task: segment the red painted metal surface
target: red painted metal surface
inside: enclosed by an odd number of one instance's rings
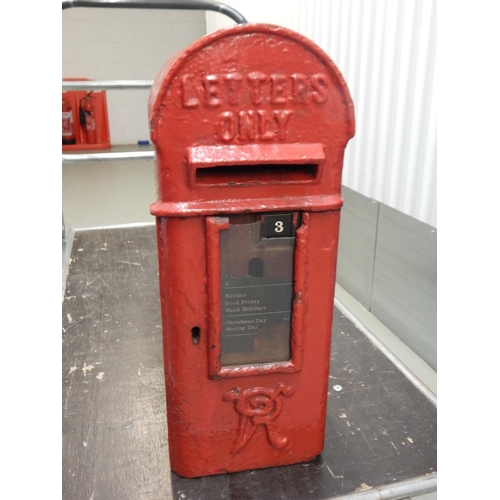
[[[62,92],[62,98],[71,108],[75,141],[71,143],[63,143],[62,150],[91,150],[108,149],[111,147],[110,140],[109,125],[107,105],[106,91],[91,92],[89,98],[85,99],[90,93],[85,90],[70,91]],[[86,110],[90,113],[85,115],[88,118],[93,118],[92,124],[93,128],[89,132],[86,126],[80,123],[79,114],[79,110],[80,104],[85,104]],[[87,78],[66,78],[62,81],[79,81],[88,80]]]
[[[152,86],[149,103],[150,132],[156,151],[157,202],[151,206],[151,213],[157,217],[157,232],[171,469],[185,478],[296,463],[314,459],[323,448],[340,209],[342,205],[341,178],[344,150],[349,139],[355,134],[353,105],[345,82],[328,55],[309,40],[287,29],[268,25],[249,24],[227,28],[202,38],[165,64]],[[221,361],[224,306],[221,300],[221,233],[234,224],[261,222],[272,213],[291,213],[297,228],[294,234],[293,281],[289,342],[290,360],[261,363],[224,365]],[[262,346],[260,336],[253,343]]]

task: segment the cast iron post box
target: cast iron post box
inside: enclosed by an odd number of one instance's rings
[[[150,135],[156,150],[157,202],[150,207],[156,217],[171,469],[185,478],[311,461],[323,450],[339,222],[341,203],[341,176],[345,146],[354,133],[354,107],[345,81],[327,54],[305,37],[281,27],[253,23],[224,29],[201,38],[165,64],[153,84],[149,100]]]

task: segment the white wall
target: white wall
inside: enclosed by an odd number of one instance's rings
[[[62,10],[62,78],[77,78],[82,77],[94,80],[153,80],[164,62],[173,55],[206,33],[205,11],[98,8],[76,8]],[[138,140],[149,140],[149,133],[147,119],[147,102],[149,90],[137,90],[106,90],[108,109],[111,145],[136,144]]]
[[[356,119],[356,136],[347,146],[343,178],[344,185],[437,228],[436,159],[436,102],[434,77],[436,52],[436,0],[251,0],[228,0],[224,2],[237,10],[251,22],[264,22],[288,27],[310,38],[328,53],[343,75],[349,87],[354,102]],[[220,27],[235,24],[229,18],[217,13],[207,12],[207,29],[209,33]]]

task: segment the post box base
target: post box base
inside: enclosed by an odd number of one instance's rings
[[[322,451],[324,440],[324,423],[308,430],[301,428],[276,432],[275,439],[283,438],[284,446],[280,448],[270,443],[269,429],[259,426],[246,444],[239,447],[235,432],[228,430],[229,436],[221,436],[220,441],[209,436],[205,439],[199,439],[194,446],[193,440],[185,439],[186,446],[180,445],[179,440],[171,449],[170,454],[172,471],[183,478],[192,478],[208,476],[303,463],[314,461]],[[251,431],[247,426],[246,432],[249,437]],[[238,429],[238,439],[242,434],[241,429]]]
[[[242,472],[251,470],[266,469],[274,467],[279,467],[285,465],[305,464],[312,462],[318,458],[319,452],[311,456],[300,460],[282,461],[252,466],[254,467],[248,467],[247,465],[243,465],[240,467],[232,467],[228,468],[218,467],[211,469],[207,469],[203,471],[195,471],[188,468],[181,467],[177,468],[172,466],[172,472],[175,472],[177,475],[186,479],[192,479],[200,477],[213,476],[238,472]]]

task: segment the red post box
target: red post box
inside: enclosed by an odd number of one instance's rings
[[[340,209],[342,205],[341,177],[346,142],[354,135],[354,112],[350,94],[342,76],[327,54],[305,37],[282,27],[249,23],[224,29],[202,38],[164,64],[151,89],[149,104],[150,134],[156,150],[157,202],[151,206],[151,213],[156,216],[166,384],[169,443],[172,470],[185,478],[311,461],[323,450]]]

